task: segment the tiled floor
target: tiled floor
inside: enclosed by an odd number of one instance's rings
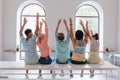
[[[60,71],[56,71],[57,75],[56,74],[55,78],[52,78],[51,74],[48,73],[51,71],[45,71],[41,72],[44,74],[39,78],[38,77],[38,71],[30,71],[31,74],[29,74],[29,78],[27,79],[26,79],[24,73],[25,75],[25,71],[7,71],[7,73],[9,73],[9,75],[7,74],[8,75],[4,75],[9,77],[9,80],[119,80],[116,76],[118,75],[117,72],[118,71],[114,71],[110,72],[112,71],[107,71],[108,76],[106,78],[106,71],[95,71],[95,76],[92,78],[90,78],[89,71],[84,71],[84,76],[82,77],[80,77],[80,71],[76,70],[78,71],[73,71],[74,76],[71,78],[70,79],[69,72],[70,71],[67,71],[63,72],[67,75],[62,76],[60,75]],[[2,71],[2,74],[6,74],[6,72],[6,71]],[[13,75],[16,74],[17,73],[17,75]],[[18,74],[19,72],[19,76]]]

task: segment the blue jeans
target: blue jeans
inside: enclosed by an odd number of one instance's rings
[[[48,56],[48,59],[47,59],[44,57],[40,57],[39,62],[41,64],[51,64],[52,63],[52,59]]]

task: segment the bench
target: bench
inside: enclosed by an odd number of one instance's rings
[[[0,70],[52,70],[53,71],[51,75],[52,75],[53,78],[55,78],[55,70],[92,70],[90,69],[95,70],[117,70],[118,72],[118,80],[120,80],[120,68],[111,64],[112,63],[106,62],[104,63],[106,64],[90,64],[78,65],[70,64],[72,63],[66,64],[56,64],[54,61],[52,64],[48,65],[37,64],[35,65],[25,65],[25,63],[24,62],[16,61],[0,61]]]

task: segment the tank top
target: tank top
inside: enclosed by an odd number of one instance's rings
[[[99,50],[99,42],[98,42],[95,40],[91,40],[90,43],[90,51],[93,52],[98,52]]]
[[[80,54],[85,54],[85,51],[86,43],[83,41],[76,40],[76,42],[75,47],[73,51],[75,52],[73,53]]]

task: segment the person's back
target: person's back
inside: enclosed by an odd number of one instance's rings
[[[73,50],[73,51],[72,55],[73,54],[72,58],[73,62],[72,60],[73,64],[76,63],[80,64],[84,64],[84,60],[86,64],[85,51],[86,43],[82,40],[83,41],[76,40],[76,42],[75,46]],[[74,56],[75,54],[76,56],[77,57]],[[76,61],[78,62],[75,62]]]
[[[39,15],[37,12],[36,21],[36,28],[34,34],[34,36],[31,29],[26,29],[25,31],[26,39],[23,35],[23,30],[27,22],[27,20],[25,17],[24,20],[23,24],[20,28],[19,34],[20,36],[20,40],[22,44],[23,48],[23,49],[25,52],[25,56],[24,60],[25,64],[37,64],[38,62],[39,57],[37,53],[36,46],[36,37],[38,32],[39,26]],[[28,77],[28,69],[26,69],[26,75],[25,73],[27,79]],[[39,73],[40,75],[40,71],[39,69]]]
[[[64,40],[65,38],[64,34],[59,32],[58,31],[59,26],[61,22],[61,19],[59,19],[57,24],[55,32],[56,44],[57,45],[56,50],[56,63],[63,64],[68,63],[68,61],[70,54],[69,46],[70,38],[70,33],[68,27],[67,22],[64,18],[63,22],[64,22],[67,33],[67,37],[66,40]]]
[[[76,53],[81,54],[85,54],[85,51],[86,43],[83,41],[76,40],[76,42],[75,47],[73,51]]]
[[[73,42],[74,46],[73,47],[73,51],[71,59],[71,63],[76,64],[84,64],[88,61],[86,61],[85,52],[86,43],[84,39],[83,40],[83,36],[84,36],[82,31],[81,30],[77,30],[75,33],[75,37]],[[73,37],[70,38],[73,40]]]
[[[92,64],[103,64],[105,62],[100,58],[99,53],[99,42],[98,41],[99,37],[97,33],[94,35],[93,36],[93,32],[91,32],[92,36],[90,36],[89,30],[88,32],[88,36],[90,40],[90,50],[89,55],[87,61],[87,63]],[[90,70],[90,77],[92,78],[94,75],[94,70]]]
[[[99,42],[95,40],[91,40],[90,43],[90,52],[98,52],[99,50]]]
[[[98,34],[96,34],[91,37],[90,38],[90,50],[88,58],[87,63],[96,64],[103,64],[104,63],[102,59],[100,58],[99,53],[99,45],[98,38]]]
[[[67,22],[64,18],[63,22],[64,22],[67,33],[67,38],[68,39],[64,40],[65,37],[63,33],[59,33],[58,30],[59,26],[61,22],[61,19],[59,19],[57,24],[55,32],[56,44],[57,45],[56,50],[56,63],[61,64],[67,64],[69,60],[70,54],[69,46],[70,38],[70,32],[68,27]],[[62,76],[64,72],[62,71],[64,70],[61,70]]]
[[[80,19],[80,23],[83,29],[83,31],[81,30],[77,30],[75,33],[75,34],[74,36],[72,25],[72,20],[70,17],[70,36],[73,46],[73,50],[72,55],[70,60],[72,64],[85,64],[87,61],[85,55],[85,48],[88,41],[87,32],[87,30],[86,30],[84,25],[82,21]],[[83,77],[83,70],[81,70],[81,75],[79,76]],[[83,34],[83,32],[84,31],[85,34]],[[87,22],[86,23],[87,25]],[[72,71],[71,72],[72,74]]]
[[[27,22],[26,18],[24,18],[24,22],[20,29],[20,33],[19,31],[20,36],[20,40],[22,44],[23,48],[23,49],[25,52],[25,57],[24,61],[25,59],[25,64],[34,64],[38,63],[39,56],[37,55],[36,44],[36,38],[38,30],[37,31],[38,25],[37,27],[38,23],[38,13],[36,19],[37,19],[36,22],[36,29],[34,35],[33,34],[31,29],[26,29],[24,33],[25,33],[26,37],[23,36],[23,30]]]
[[[69,41],[70,37],[70,35],[71,34],[67,33],[67,39],[64,41],[59,40],[57,34],[56,37],[56,44],[57,42],[56,54],[58,61],[62,63],[67,63],[68,61],[69,56],[70,52],[69,47],[69,43],[70,39]]]
[[[30,39],[26,40],[27,39],[22,36],[20,37],[21,41],[22,44],[25,52],[25,63],[28,64],[34,64],[38,63],[39,56],[37,55],[36,44],[36,35],[33,35]]]
[[[50,48],[48,44],[48,27],[46,21],[42,19],[42,22],[40,22],[40,29],[39,29],[37,42],[36,42],[39,48],[40,52],[40,56],[39,63],[42,64],[51,64],[52,62],[52,60],[49,55],[50,55]],[[44,21],[45,27],[45,34],[42,33],[42,27]]]

